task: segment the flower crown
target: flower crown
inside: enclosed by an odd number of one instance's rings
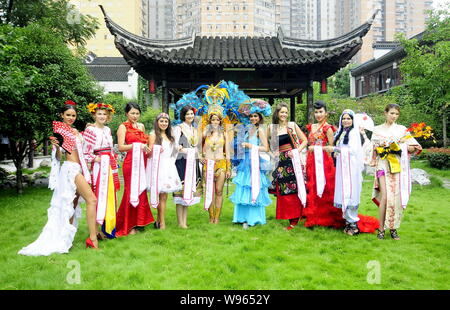
[[[64,104],[67,105],[76,106],[77,105],[74,101],[70,100],[66,100]]]
[[[166,119],[170,120],[170,118],[168,114],[163,112],[162,112],[157,116],[156,120],[159,120],[161,118],[168,118]]]
[[[88,109],[90,113],[95,113],[97,109],[104,109],[111,112],[113,115],[115,112],[115,110],[111,104],[106,104],[101,102],[99,103],[91,103],[87,105],[87,109]]]

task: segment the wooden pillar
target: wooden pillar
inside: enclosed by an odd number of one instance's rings
[[[167,85],[167,80],[164,79],[162,82],[162,112],[167,113],[169,112],[169,91]]]
[[[295,122],[296,111],[295,107],[296,109],[295,102],[295,98],[296,97],[292,96],[290,98],[290,121],[294,121]]]
[[[314,114],[313,99],[314,101],[313,94],[313,81],[311,80],[307,88],[307,119],[308,123],[314,123]]]

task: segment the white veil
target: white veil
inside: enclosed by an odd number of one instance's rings
[[[361,139],[360,128],[357,117],[355,117],[356,114],[351,109],[345,109],[342,113],[339,119],[339,128],[336,133],[335,138],[339,132],[343,129],[342,122],[342,118],[344,114],[350,115],[353,119],[353,128],[350,130],[349,135],[348,145],[351,151],[355,156],[360,169],[364,171],[364,159],[362,143]]]

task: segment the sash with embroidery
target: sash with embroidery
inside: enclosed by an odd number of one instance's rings
[[[159,203],[159,194],[158,183],[159,169],[160,159],[161,149],[162,149],[161,145],[153,145],[152,155],[151,166],[151,179],[150,192],[151,196],[150,203],[153,208],[157,208],[157,207]]]
[[[258,146],[254,145],[252,145],[251,150],[251,180],[252,188],[251,186],[252,202],[253,204],[256,203],[260,190],[260,167],[259,150]]]
[[[316,146],[318,145],[314,146],[315,167],[316,177],[316,182],[317,196],[322,197],[326,182],[324,171],[323,150],[322,146]]]
[[[297,183],[297,188],[298,196],[304,207],[305,205],[306,207],[307,193],[306,195],[305,181],[302,169],[301,158],[299,150],[296,148],[291,150],[291,152],[293,156],[292,161]]]
[[[147,186],[145,176],[145,169],[143,152],[141,148],[142,143],[134,142],[136,143],[132,143],[133,148],[132,149],[132,165],[130,193],[130,202],[133,207],[136,207],[139,203],[139,195],[145,190]]]
[[[352,193],[352,181],[351,177],[352,175],[351,171],[350,152],[348,146],[342,146],[340,149],[340,154],[339,159],[341,164],[342,174],[341,172],[342,194],[342,209],[344,213],[351,199]]]
[[[187,150],[186,165],[185,177],[184,181],[184,185],[183,200],[188,204],[190,204],[193,200],[193,194],[196,190],[196,168],[195,153],[195,149],[193,148],[188,148]]]
[[[206,190],[204,204],[204,210],[208,210],[213,200],[214,188],[213,189],[214,183],[214,171],[215,161],[213,160],[207,160],[206,167]]]
[[[400,163],[401,167],[400,178],[400,197],[402,208],[406,208],[410,196],[411,190],[411,180],[410,167],[408,149],[407,150],[408,145],[404,143],[400,144],[401,150],[401,156]]]

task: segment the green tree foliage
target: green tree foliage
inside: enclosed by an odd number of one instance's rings
[[[24,27],[32,23],[37,23],[49,29],[54,33],[59,35],[63,38],[64,42],[77,46],[81,46],[86,44],[86,40],[94,37],[96,31],[99,27],[99,22],[92,16],[80,14],[74,5],[70,4],[68,0],[0,0],[0,11],[5,12],[0,21],[4,24],[8,24],[19,27]]]
[[[329,79],[329,87],[333,92],[336,97],[342,98],[346,98],[350,96],[350,70],[356,65],[352,64],[350,64],[338,71],[333,77]]]
[[[29,141],[46,137],[51,133],[51,120],[59,119],[58,110],[64,101],[70,99],[78,103],[80,107],[78,115],[78,129],[84,129],[83,121],[90,120],[88,113],[84,107],[88,102],[97,101],[101,98],[101,92],[80,59],[73,55],[61,37],[38,24],[31,24],[25,27],[15,27],[8,25],[0,26],[0,74],[2,78],[0,82],[0,131],[9,137],[13,154],[13,159],[17,169],[18,191],[21,192],[21,165],[26,154]]]
[[[409,93],[409,97],[415,99],[415,106],[423,112],[430,114],[442,120],[442,127],[444,140],[444,144],[446,144],[447,115],[450,102],[450,35],[450,3],[445,9],[431,12],[429,22],[428,20],[426,30],[421,40],[414,39],[408,40],[403,36],[398,37],[401,43],[404,47],[407,55],[402,61],[400,68],[404,81],[407,86],[405,91]]]

